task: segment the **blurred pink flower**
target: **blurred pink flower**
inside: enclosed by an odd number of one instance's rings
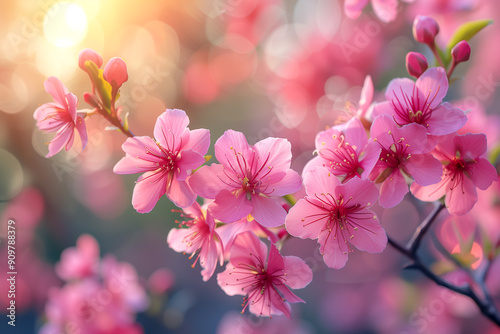
[[[210,144],[210,137],[209,130],[203,129],[191,130],[187,127],[190,120],[184,111],[177,109],[167,109],[157,120],[154,131],[155,139],[145,136],[139,136],[128,138],[122,146],[126,154],[115,166],[113,171],[118,174],[129,174],[146,172],[138,178],[133,194],[132,203],[134,208],[141,213],[147,213],[153,209],[160,197],[164,194],[177,206],[183,208],[191,205],[195,200],[196,196],[187,182],[190,172],[204,163],[204,157]]]
[[[398,10],[398,0],[371,0],[371,4],[375,13],[380,20],[384,22],[388,22],[392,21],[396,18]],[[368,0],[346,0],[344,3],[344,11],[347,17],[354,19],[359,17],[364,7],[368,4]],[[401,0],[408,3],[415,1],[413,0]]]
[[[61,254],[60,262],[56,264],[55,268],[56,272],[61,279],[68,281],[74,279],[81,279],[86,277],[95,275],[98,268],[99,260],[99,245],[96,239],[88,234],[84,234],[79,237],[76,242],[76,247],[72,247],[65,249]]]
[[[379,144],[382,149],[379,160],[370,175],[370,179],[374,181],[380,188],[380,197],[379,202],[382,207],[387,208],[393,207],[400,203],[405,195],[409,191],[406,178],[413,178],[416,183],[423,185],[430,185],[439,182],[442,174],[442,167],[439,161],[429,153],[433,147],[427,141],[427,136],[425,127],[415,123],[409,124],[399,128],[388,115],[383,115],[376,118],[371,129],[371,136],[375,142]]]
[[[167,242],[170,248],[178,252],[185,252],[191,254],[190,259],[194,257],[197,251],[198,255],[192,265],[193,269],[198,259],[203,269],[201,273],[204,281],[208,281],[214,273],[218,260],[222,266],[224,261],[223,254],[223,247],[219,236],[215,229],[215,222],[210,212],[205,209],[201,208],[199,204],[196,202],[189,207],[183,209],[185,214],[182,215],[190,220],[182,222],[183,228],[175,229],[171,229],[167,237]]]
[[[278,316],[262,321],[255,322],[252,318],[236,312],[230,311],[223,316],[217,327],[216,334],[276,334],[280,333],[293,334],[313,334],[313,329],[304,322],[299,319],[288,319],[282,316]]]
[[[496,170],[486,158],[486,136],[483,134],[469,134],[463,135],[451,134],[442,138],[436,147],[432,152],[435,157],[440,160],[444,167],[443,175],[440,182],[432,185],[425,186],[414,183],[411,187],[412,194],[419,199],[425,201],[434,201],[444,196],[446,206],[451,214],[460,215],[465,214],[471,210],[477,201],[477,188],[484,190],[488,188],[493,182],[497,180],[497,174]]]
[[[75,130],[78,132],[84,149],[88,141],[85,123],[83,117],[77,113],[77,98],[74,94],[70,93],[66,87],[62,84],[60,80],[55,77],[51,76],[44,82],[45,90],[53,97],[54,102],[44,104],[37,108],[34,113],[34,117],[37,121],[37,125],[41,131],[48,133],[56,133],[55,137],[49,142],[49,153],[45,156],[48,158],[61,151],[63,147],[68,151],[73,144]]]
[[[167,292],[172,288],[175,283],[175,277],[173,273],[170,269],[165,268],[161,268],[153,272],[148,279],[147,283],[148,289],[155,294],[161,295]]]
[[[107,256],[101,260],[95,257],[99,247],[94,238],[88,235],[84,235],[77,240],[77,249],[69,248],[62,253],[60,267],[72,274],[65,275],[67,282],[62,288],[52,288],[49,292],[49,297],[45,309],[47,321],[39,332],[43,334],[53,334],[67,332],[77,332],[93,334],[140,334],[145,332],[141,326],[135,322],[135,313],[147,309],[149,301],[144,289],[140,284],[135,268],[128,263],[118,261],[112,256]],[[95,270],[87,269],[85,273],[91,271],[91,274],[81,275],[79,269],[83,266],[77,262],[72,262],[72,258],[83,258],[85,263],[94,262],[86,260],[91,258],[97,261]],[[76,264],[76,269],[67,268]]]
[[[290,319],[291,309],[289,303],[305,302],[288,289],[295,289],[304,288],[312,281],[312,271],[301,258],[293,256],[282,257],[275,245],[271,244],[269,256],[266,263],[267,246],[252,232],[246,232],[237,236],[231,251],[231,256],[225,271],[217,275],[217,281],[222,290],[231,296],[236,295],[245,295],[242,313],[249,305],[249,311],[258,316],[286,315]]]
[[[308,162],[303,171],[303,177],[310,171],[318,166],[326,167],[332,174],[340,178],[344,183],[356,176],[366,179],[378,160],[380,153],[380,146],[368,140],[366,132],[363,125],[358,118],[353,118],[346,123],[339,125],[318,133],[315,143],[318,156]]]
[[[466,123],[467,119],[463,111],[452,107],[450,103],[442,102],[448,91],[448,82],[445,70],[440,67],[433,67],[424,72],[415,82],[407,78],[397,78],[392,80],[387,87],[385,95],[387,100],[374,106],[373,113],[374,117],[385,114],[391,115],[396,123],[400,126],[407,124],[414,123],[420,124],[426,127],[428,133],[434,135],[445,135],[457,131]]]
[[[267,138],[258,142],[253,146],[249,145],[243,133],[231,130],[227,130],[217,141],[215,145],[215,154],[220,164],[214,164],[200,168],[190,179],[190,184],[195,192],[202,197],[216,200],[209,205],[209,209],[214,217],[225,223],[231,223],[251,214],[256,221],[267,227],[275,227],[283,224],[286,216],[286,211],[278,201],[278,197],[298,191],[301,187],[301,177],[290,168],[291,158],[291,145],[286,139],[272,138]]]
[[[352,251],[348,244],[350,243],[360,250],[376,253],[382,252],[385,248],[387,241],[387,236],[374,212],[369,209],[378,198],[378,191],[374,184],[368,180],[356,177],[343,184],[324,167],[318,167],[303,176],[307,195],[304,199],[300,199],[295,206],[291,208],[286,220],[286,228],[291,235],[303,238],[317,239],[320,246],[320,251],[326,264],[330,267],[337,269],[344,267],[348,257],[348,252]]]

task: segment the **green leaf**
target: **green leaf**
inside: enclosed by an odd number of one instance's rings
[[[463,40],[468,41],[480,31],[488,25],[493,23],[493,20],[485,19],[480,20],[472,21],[463,24],[457,28],[447,45],[448,52],[458,43]]]

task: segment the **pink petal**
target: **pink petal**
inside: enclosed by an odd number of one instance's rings
[[[67,93],[65,97],[67,101],[67,108],[66,110],[70,116],[74,123],[76,121],[77,109],[77,105],[78,101],[76,96],[74,94],[70,93]]]
[[[302,180],[298,173],[290,169],[286,173],[284,178],[280,181],[271,185],[273,192],[269,195],[276,196],[282,196],[290,194],[297,192],[301,189],[302,185]]]
[[[238,168],[238,161],[235,155],[240,154],[248,161],[250,157],[250,149],[246,139],[243,133],[232,130],[227,130],[217,141],[214,146],[215,151],[215,155],[218,161],[223,165],[227,167],[233,166],[233,168]]]
[[[179,180],[174,176],[171,181],[170,185],[166,192],[167,197],[179,208],[184,208],[189,206],[193,204],[196,199],[196,195],[191,188],[188,182]]]
[[[358,226],[358,230],[350,230],[353,236],[349,241],[351,243],[357,248],[362,251],[366,251],[372,253],[381,253],[385,248],[388,240],[385,231],[380,224],[378,218],[374,218],[374,214],[371,210],[364,209],[354,214],[351,218]],[[370,217],[365,219],[356,219],[356,217]]]
[[[372,80],[370,75],[367,75],[365,78],[360,97],[359,104],[360,114],[356,117],[363,118],[364,118],[369,107],[372,102],[374,93],[374,88]]]
[[[166,193],[167,176],[165,173],[152,171],[154,172],[147,172],[139,177],[134,188],[132,199],[132,204],[138,213],[148,213],[153,209],[160,197]]]
[[[280,284],[275,286],[276,288],[288,303],[297,303],[302,302],[300,303],[305,303],[305,301],[300,298],[296,295],[284,284]],[[286,283],[287,285],[288,283],[288,276],[287,274]]]
[[[238,279],[237,275],[233,274],[234,267],[232,263],[228,263],[225,270],[217,275],[217,283],[222,290],[229,296],[240,295],[246,295],[246,291],[242,290],[242,286],[235,280]]]
[[[482,133],[478,134],[469,134],[471,133],[463,135],[454,137],[453,142],[455,145],[455,150],[459,151],[463,159],[468,160],[473,160],[477,157],[479,157],[486,153],[487,147],[487,139],[486,135]]]
[[[222,189],[215,198],[215,201],[209,205],[209,209],[214,217],[220,220],[224,223],[229,223],[234,222],[246,216],[251,213],[253,208],[248,202],[249,202],[246,198],[246,194],[242,193],[237,196],[228,190]]]
[[[416,183],[413,183],[410,188],[413,195],[419,200],[429,202],[438,200],[444,196],[447,188],[448,180],[442,180],[438,183],[427,186],[422,186]]]
[[[284,260],[276,246],[273,244],[271,244],[269,254],[267,266],[267,271],[269,272],[280,271],[285,269]]]
[[[70,125],[68,124],[66,129],[63,131],[70,131],[69,129],[71,129],[71,131],[70,133],[71,135],[69,139],[66,144],[65,149],[67,151],[69,151],[73,145],[74,141],[75,133],[73,124]]]
[[[473,169],[470,176],[475,186],[482,190],[486,190],[492,183],[494,181],[498,178],[497,172],[494,166],[486,159],[482,158],[478,158],[476,164],[473,164],[472,167]]]
[[[251,214],[257,222],[266,227],[276,227],[281,225],[285,223],[285,219],[287,214],[284,208],[277,201],[270,198],[258,195],[253,195],[251,201],[253,208]]]
[[[159,116],[156,122],[154,130],[154,137],[163,147],[171,151],[175,151],[181,148],[181,138],[184,140],[186,132],[189,133],[187,129],[189,122],[189,118],[183,110],[175,109],[168,109]],[[189,139],[189,137],[185,139]]]
[[[348,259],[348,248],[346,244],[338,239],[339,238],[334,239],[334,236],[325,229],[324,231],[320,233],[318,241],[320,244],[320,252],[322,252],[323,258],[326,265],[331,268],[339,269],[344,267]]]
[[[445,203],[448,210],[450,214],[455,215],[462,215],[468,213],[474,206],[478,199],[477,195],[477,191],[472,181],[468,178],[464,176],[462,183],[450,190],[449,187],[446,191]]]
[[[210,131],[206,129],[196,129],[190,131],[189,141],[185,144],[184,149],[190,149],[201,154],[202,156],[206,154],[210,145]]]
[[[184,238],[192,232],[187,228],[183,228],[177,229],[178,228],[174,228],[169,231],[169,232],[167,236],[167,243],[170,248],[179,253],[185,252],[190,253],[193,251],[188,248],[188,243],[184,242]]]
[[[210,199],[214,199],[220,191],[224,189],[229,190],[235,189],[222,181],[226,181],[227,178],[224,173],[224,167],[219,164],[213,164],[209,166],[203,166],[193,174],[189,179],[190,184],[192,188],[199,196]]]
[[[313,170],[304,176],[304,183],[306,190],[307,195],[313,198],[315,197],[315,194],[319,195],[323,193],[328,193],[332,189],[341,184],[337,177],[330,173],[327,168],[323,167],[318,167]]]
[[[459,109],[453,107],[446,103],[444,103],[433,110],[431,116],[428,121],[428,125],[427,130],[430,134],[435,135],[444,135],[452,133],[459,130],[464,126],[467,121],[467,117],[463,111]]]
[[[397,14],[398,5],[397,0],[373,0],[371,1],[374,12],[381,21],[386,23],[392,21],[396,18]]]
[[[202,278],[204,282],[208,281],[212,276],[215,271],[217,264],[218,255],[223,253],[221,247],[220,249],[220,244],[211,239],[205,249],[202,250],[202,255],[200,258],[200,263],[203,268],[201,272]]]
[[[352,197],[355,201],[363,206],[366,205],[370,206],[375,203],[379,196],[379,192],[377,188],[374,183],[367,179],[362,179],[355,177],[344,184],[339,186],[335,190],[335,198],[339,198],[341,194],[343,195],[346,200]]]
[[[69,92],[68,90],[62,83],[58,78],[51,76],[45,81],[44,85],[46,92],[50,94],[53,98],[59,105],[61,107],[65,109],[66,109],[68,104],[66,100],[66,96]]]
[[[128,139],[122,144],[122,149],[127,155],[119,161],[113,168],[114,173],[119,174],[132,174],[147,171],[156,170],[158,167],[157,163],[162,161],[155,156],[163,156],[163,154],[155,143],[150,137],[144,136],[136,136]],[[151,152],[153,154],[147,154],[146,150]]]
[[[85,149],[86,145],[87,145],[88,139],[85,122],[83,118],[79,116],[77,118],[75,126],[77,131],[78,131],[82,144],[82,150]]]
[[[61,129],[57,132],[55,137],[51,140],[48,147],[49,151],[50,152],[46,155],[46,159],[47,158],[51,157],[57,153],[62,150],[62,148],[66,145],[71,141],[72,143],[72,138],[74,135],[74,131],[72,127],[68,126],[65,126],[67,127]]]
[[[200,167],[205,161],[204,157],[200,153],[190,150],[185,150],[180,153],[180,158],[176,161],[176,165],[178,170],[177,178],[181,181],[185,180],[191,170],[194,170]]]
[[[397,116],[394,110],[394,107],[391,100],[387,101],[385,101],[373,104],[372,115],[372,116],[375,120],[378,116],[383,115],[395,115],[396,118]],[[403,119],[400,124],[404,123]]]
[[[287,171],[290,167],[291,160],[292,156],[291,149],[291,145],[289,141],[285,139],[279,138],[273,138],[269,137],[265,139],[258,142],[253,146],[260,160],[260,164],[267,160],[265,167],[261,173],[262,174],[267,173],[268,166],[272,168],[273,173],[276,172],[283,172]]]
[[[301,258],[294,256],[287,256],[283,257],[285,269],[287,276],[286,285],[293,289],[298,289],[306,287],[312,280],[313,274],[311,269]]]
[[[323,168],[327,162],[326,160],[319,156],[317,156],[309,160],[309,161],[304,167],[303,171],[302,172],[302,177],[304,180],[305,175],[317,167],[319,167]]]
[[[369,0],[346,0],[344,4],[344,11],[347,17],[352,18],[350,19],[355,19],[359,17],[363,9],[367,4]]]
[[[416,86],[422,94],[425,97],[429,96],[429,100],[430,106],[433,109],[437,107],[441,102],[446,95],[449,87],[448,82],[447,76],[445,70],[441,67],[432,67],[427,70],[418,78],[416,82]]]
[[[399,169],[395,169],[392,173],[382,184],[380,189],[380,193],[379,204],[384,208],[390,208],[395,206],[401,202],[408,191],[408,186],[404,177]]]
[[[397,106],[398,104],[397,100],[401,101],[402,104],[405,101],[403,97],[405,95],[410,97],[414,95],[415,82],[410,79],[406,78],[395,78],[390,81],[386,89],[385,96],[388,102],[394,102]],[[394,113],[394,111],[391,112]]]
[[[443,172],[443,168],[441,162],[428,153],[429,154],[418,154],[412,155],[408,162],[405,166],[408,171],[416,182],[421,185],[425,186],[438,183],[441,179]]]
[[[317,239],[320,231],[326,223],[327,219],[327,216],[323,214],[325,212],[304,199],[300,199],[290,210],[286,218],[286,230],[292,235],[303,239],[308,238],[313,239]],[[310,199],[311,202],[320,202],[314,199]]]
[[[257,268],[265,262],[267,255],[267,246],[252,232],[245,232],[238,235],[235,240],[232,249],[231,248],[230,262],[233,266],[239,263],[243,263],[250,264]]]
[[[363,168],[363,172],[361,174],[361,178],[368,178],[369,175],[378,161],[380,156],[381,148],[378,144],[373,142],[369,142],[366,146],[362,153],[359,157],[361,167]]]

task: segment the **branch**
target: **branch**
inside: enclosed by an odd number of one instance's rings
[[[445,280],[427,267],[422,261],[417,253],[424,236],[440,212],[445,206],[440,202],[431,213],[418,227],[406,247],[399,244],[388,236],[388,243],[395,249],[410,259],[412,261],[403,267],[406,269],[414,269],[418,270],[437,284],[458,293],[468,297],[473,300],[483,314],[498,326],[500,327],[500,314],[496,308],[489,292],[486,287],[484,282],[488,268],[485,268],[485,273],[482,274],[479,281],[471,276],[475,283],[481,287],[481,291],[484,296],[483,300],[468,284],[461,286],[456,286]]]

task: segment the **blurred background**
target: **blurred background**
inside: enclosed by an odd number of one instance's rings
[[[55,268],[65,248],[74,247],[79,236],[86,233],[97,239],[101,258],[108,254],[121,263],[127,262],[135,268],[145,307],[137,308],[133,329],[98,332],[105,333],[401,333],[499,333],[470,300],[443,290],[419,274],[400,270],[406,259],[388,247],[382,255],[354,252],[343,270],[326,269],[314,241],[290,239],[281,254],[301,256],[315,272],[312,284],[297,293],[307,304],[293,305],[292,320],[276,317],[271,320],[240,313],[242,298],[226,296],[213,278],[204,284],[198,267],[192,268],[188,256],[170,251],[165,240],[179,214],[171,212],[173,204],[163,197],[150,214],[140,215],[131,206],[132,191],[137,175],[114,175],[111,168],[124,155],[120,146],[126,138],[121,133],[105,130],[107,123],[97,116],[88,121],[89,144],[83,152],[80,145],[46,160],[47,143],[52,138],[36,129],[33,113],[38,106],[53,100],[42,85],[48,76],[57,76],[80,100],[79,109],[89,108],[83,100],[83,93],[92,90],[86,73],[78,68],[78,53],[88,47],[100,53],[105,61],[119,56],[127,62],[129,81],[121,88],[119,103],[127,113],[133,134],[151,136],[156,119],[166,108],[185,109],[191,120],[190,128],[210,128],[212,145],[227,128],[244,132],[251,144],[270,136],[289,138],[293,148],[292,168],[299,172],[312,156],[316,132],[346,116],[347,105],[357,108],[365,75],[370,75],[376,89],[374,100],[382,100],[385,87],[393,77],[406,77],[405,53],[417,50],[432,59],[432,53],[412,39],[411,25],[417,14],[433,16],[440,24],[439,42],[443,47],[459,24],[476,19],[499,19],[500,5],[496,0],[417,0],[410,4],[399,2],[395,21],[382,22],[368,5],[356,20],[345,17],[342,0],[197,0],[171,1],[89,0],[72,1],[34,0],[2,0],[0,7],[0,192],[0,307],[4,315],[9,302],[6,291],[7,221],[16,220],[16,262],[17,268],[16,327],[7,326],[5,315],[0,322],[1,333],[34,333],[58,316],[45,305],[65,283]],[[500,66],[498,61],[500,26],[496,21],[472,40],[471,61],[459,66],[446,100],[471,111],[465,132],[486,132],[491,152],[498,146]],[[469,266],[475,270],[484,260],[485,240],[496,246],[500,233],[500,202],[498,182],[480,194],[477,206],[467,217],[449,217],[443,212],[424,248],[424,257],[434,263],[434,269],[459,282],[463,273],[454,271],[434,247],[435,238],[450,252],[472,254]],[[396,209],[375,209],[389,235],[404,243],[432,207],[408,196]],[[498,301],[500,265],[496,260],[490,269],[488,285]],[[462,251],[458,236],[474,235],[472,248]]]

